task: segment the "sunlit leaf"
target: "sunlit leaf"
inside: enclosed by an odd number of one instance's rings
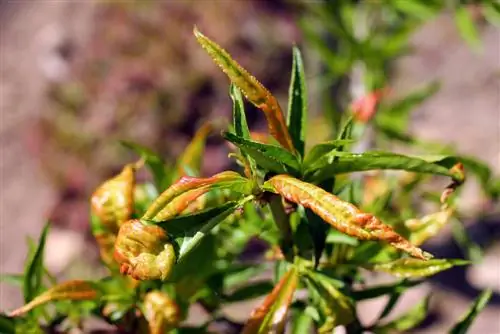
[[[310,333],[312,328],[313,328],[313,318],[306,312],[296,310],[294,316],[292,319],[292,325],[291,334],[303,334]]]
[[[250,102],[263,111],[267,120],[269,132],[284,148],[292,152],[294,151],[292,140],[288,131],[282,111],[276,99],[256,78],[251,75],[235,61],[231,57],[228,53],[217,44],[205,36],[195,27],[194,33],[198,41],[216,63],[224,72],[228,76],[232,83],[236,85]]]
[[[181,213],[188,206],[189,202],[204,194],[206,191],[214,189],[230,189],[237,192],[246,193],[250,193],[253,186],[249,180],[235,172],[229,171],[225,171],[208,178],[198,178],[185,176],[181,178],[162,193],[150,206],[142,218],[146,220],[154,220],[161,221]],[[182,195],[195,190],[200,190],[186,195],[179,200],[175,201],[175,199]],[[174,202],[173,206],[168,206]]]
[[[193,138],[184,151],[178,159],[177,166],[177,170],[178,176],[182,176],[186,175],[191,176],[199,176],[201,169],[205,147],[205,142],[207,137],[213,130],[213,125],[207,122],[201,126],[195,134]]]
[[[320,158],[326,154],[333,150],[338,150],[344,146],[354,143],[354,140],[344,139],[337,139],[326,142],[320,143],[311,148],[311,149],[306,155],[304,159],[304,165],[308,166],[314,163]]]
[[[463,315],[461,320],[448,332],[451,334],[463,334],[467,333],[469,328],[475,319],[478,315],[486,306],[492,295],[492,290],[487,290],[482,292],[472,305],[470,307],[468,311]]]
[[[267,170],[279,173],[288,173],[296,175],[300,172],[300,165],[296,156],[278,146],[270,144],[264,144],[239,137],[231,133],[227,132],[223,134],[224,138],[236,145],[250,156],[255,159],[258,165]]]
[[[267,190],[279,194],[284,197],[289,201],[299,204],[310,209],[328,223],[341,232],[362,240],[374,240],[386,242],[397,248],[406,252],[417,258],[426,259],[431,258],[430,254],[423,252],[420,248],[416,247],[397,233],[388,225],[384,224],[377,218],[370,214],[362,212],[352,204],[341,200],[339,198],[312,184],[304,182],[287,175],[279,175],[273,177],[266,182],[263,187]]]
[[[50,224],[47,222],[44,227],[41,233],[36,250],[26,270],[24,277],[23,290],[25,304],[31,301],[37,296],[40,291],[42,284],[42,280],[44,272],[44,253],[46,241],[47,236]]]
[[[405,332],[415,327],[423,321],[427,315],[429,307],[430,295],[428,295],[425,299],[416,305],[404,314],[388,323],[376,327],[372,330],[376,334],[382,334],[396,332]]]
[[[459,182],[463,181],[464,175],[456,172],[450,168],[454,165],[452,162],[459,163],[457,159],[441,156],[424,158],[408,156],[387,152],[374,152],[354,153],[331,151],[315,163],[307,167],[306,172],[307,179],[319,182],[336,174],[373,170],[389,169],[390,170],[402,170],[421,173],[425,173],[441,175],[452,177]]]
[[[243,334],[270,333],[268,332],[279,333],[284,333],[286,321],[287,312],[289,308],[298,283],[298,272],[293,266],[281,279],[270,294],[265,299],[261,305],[252,311],[250,317],[242,331]]]
[[[295,148],[302,157],[304,155],[306,124],[308,112],[306,83],[305,78],[304,67],[302,57],[300,51],[297,47],[293,47],[293,64],[291,80],[289,90],[289,99],[287,119],[287,125]]]
[[[405,222],[406,227],[411,231],[408,240],[413,244],[417,246],[422,245],[425,241],[434,236],[448,223],[454,211],[450,209],[446,209],[441,211],[431,214],[425,216],[419,219],[412,219]]]
[[[354,304],[352,300],[341,292],[338,289],[336,282],[329,277],[319,272],[307,272],[306,281],[307,287],[312,300],[312,304],[315,305],[319,312],[320,322],[320,327],[318,330],[319,333],[331,333],[334,327],[340,325],[345,325],[351,323],[354,319]]]
[[[458,259],[432,259],[425,261],[412,258],[404,258],[388,263],[375,264],[370,266],[365,266],[370,270],[387,272],[388,273],[398,277],[409,278],[414,278],[430,276],[453,267],[466,265],[471,263],[469,261]]]
[[[75,280],[62,283],[49,289],[36,297],[25,305],[11,312],[9,316],[18,316],[30,311],[31,310],[36,307],[49,302],[57,300],[91,300],[96,299],[99,294],[99,290],[92,282],[80,280]]]

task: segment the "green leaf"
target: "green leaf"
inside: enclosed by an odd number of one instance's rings
[[[353,237],[334,229],[331,229],[328,233],[326,240],[327,243],[338,244],[343,244],[353,246],[355,247],[359,245],[359,240]]]
[[[252,278],[253,278],[260,274],[268,268],[266,265],[244,264],[234,264],[229,267],[227,271],[224,271],[224,289],[231,289],[238,285],[246,283]]]
[[[92,300],[97,298],[99,292],[96,286],[93,282],[80,280],[74,280],[65,282],[53,287],[37,296],[28,303],[10,313],[11,316],[18,316],[30,311],[31,310],[36,307],[51,301],[58,300]]]
[[[486,306],[488,302],[492,295],[492,290],[487,290],[482,292],[469,309],[462,317],[462,319],[450,330],[449,334],[464,334],[468,332],[468,330],[472,323],[478,315]]]
[[[477,51],[481,51],[481,41],[476,27],[472,16],[468,10],[466,6],[459,5],[455,10],[455,22],[462,37],[469,45],[473,50]]]
[[[374,151],[362,153],[353,153],[332,151],[305,170],[307,180],[312,180],[319,182],[336,174],[350,173],[363,171],[388,169],[393,170],[402,170],[420,173],[425,173],[442,175],[451,177],[458,181],[463,181],[463,175],[450,171],[451,166],[459,160],[451,157],[428,157],[427,159],[386,152],[380,152]]]
[[[39,294],[42,284],[42,279],[44,272],[44,254],[46,239],[50,225],[47,221],[44,227],[40,236],[37,248],[29,264],[25,273],[23,287],[24,299],[25,303],[30,302],[33,298]]]
[[[407,312],[401,316],[390,322],[383,325],[378,326],[373,329],[373,333],[380,334],[390,333],[395,331],[400,332],[405,332],[415,327],[422,322],[425,318],[428,312],[429,307],[430,295],[428,295],[425,299],[416,305]]]
[[[295,310],[295,315],[292,319],[292,325],[291,334],[305,334],[310,333],[312,328],[313,328],[313,319],[308,313],[303,311],[304,310]]]
[[[169,182],[169,178],[165,164],[162,158],[157,154],[151,150],[145,147],[138,144],[127,141],[121,141],[121,144],[127,148],[132,150],[141,156],[150,170],[154,180],[154,183],[159,191],[166,188]]]
[[[309,271],[306,274],[306,284],[312,300],[312,304],[318,309],[320,317],[320,327],[319,331],[323,333],[331,332],[335,326],[348,324],[354,320],[354,304],[352,300],[337,289],[337,281],[321,273]]]
[[[199,176],[201,170],[206,140],[208,136],[213,130],[213,125],[208,122],[202,125],[197,131],[194,136],[181,155],[177,158],[177,167],[176,165],[177,173],[175,179],[181,176],[187,175],[192,176]]]
[[[303,61],[299,48],[295,47],[293,49],[293,64],[291,80],[289,90],[289,98],[287,124],[290,135],[295,148],[301,156],[304,156],[306,125],[308,112],[307,99],[307,92]]]
[[[430,4],[425,2],[416,1],[398,0],[394,0],[390,3],[395,6],[395,8],[408,15],[411,17],[416,17],[422,20],[429,20],[438,14],[440,8],[431,3]]]
[[[230,95],[233,102],[233,125],[235,134],[240,137],[245,139],[250,140],[250,133],[247,122],[245,112],[244,104],[241,92],[234,84],[231,84],[230,89]],[[244,156],[248,163],[253,176],[256,172],[256,164],[254,159],[240,149],[241,152]]]
[[[343,146],[354,143],[354,141],[349,139],[337,139],[315,145],[306,155],[304,159],[304,165],[307,166],[312,164],[320,158],[333,150],[341,151]]]
[[[225,139],[233,143],[253,158],[254,158],[258,165],[264,169],[278,173],[286,173],[296,175],[300,173],[300,166],[296,156],[281,147],[273,145],[260,143],[243,138],[231,133],[227,132],[223,134]]]
[[[462,249],[462,250],[466,255],[465,257],[474,262],[480,261],[483,256],[483,251],[480,246],[473,241],[469,236],[462,222],[456,219],[452,219],[451,222],[452,232],[453,236],[457,243]]]
[[[270,292],[273,288],[273,284],[269,281],[260,281],[262,282],[257,282],[239,288],[224,297],[227,302],[237,302],[256,298],[266,294]]]
[[[16,322],[14,318],[9,317],[4,314],[0,313],[0,333],[5,334],[16,334]]]
[[[481,5],[482,7],[482,12],[486,19],[489,23],[498,26],[500,26],[500,3],[496,2],[492,2],[490,3],[486,2]]]
[[[398,292],[402,292],[411,287],[418,285],[422,283],[422,281],[414,280],[409,280],[403,279],[394,283],[374,286],[366,288],[362,290],[356,290],[351,292],[351,296],[357,301],[375,298],[383,296],[388,294],[392,294]]]
[[[0,282],[6,283],[12,285],[19,286],[17,287],[22,287],[24,283],[24,275],[20,274],[0,274]]]
[[[470,264],[470,262],[462,259],[437,259],[423,260],[412,258],[403,258],[392,262],[377,264],[366,266],[370,270],[387,272],[398,277],[408,278],[413,277],[422,277],[431,276],[455,266],[460,266]]]

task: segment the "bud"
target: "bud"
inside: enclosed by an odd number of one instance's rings
[[[145,295],[143,303],[143,314],[148,323],[149,333],[154,334],[160,334],[165,333],[177,327],[180,321],[180,310],[176,303],[165,293],[158,291],[152,291]]]
[[[130,219],[133,211],[135,178],[134,169],[134,165],[126,165],[120,174],[102,184],[94,193],[91,198],[91,209],[93,214],[98,217],[105,230],[110,232],[116,234],[121,224]]]
[[[122,274],[130,275],[133,278],[139,280],[156,280],[154,279],[166,280],[169,276],[176,261],[176,257],[174,249],[165,230],[158,226],[154,225],[147,225],[142,223],[138,220],[130,220],[121,226],[115,243],[114,258],[121,265],[120,270]]]

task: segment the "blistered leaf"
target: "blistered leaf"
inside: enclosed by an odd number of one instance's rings
[[[293,152],[294,148],[290,135],[286,126],[282,111],[276,99],[256,78],[252,76],[234,60],[233,60],[229,54],[217,44],[205,36],[195,27],[194,33],[198,41],[201,45],[229,78],[233,84],[237,86],[249,101],[264,112],[267,121],[270,134],[286,149]]]
[[[147,320],[150,334],[163,334],[177,327],[181,319],[180,309],[173,299],[170,298],[166,293],[159,291],[151,291],[146,294],[143,301],[142,309],[145,319]]]
[[[270,294],[265,299],[261,305],[252,311],[250,317],[242,331],[243,334],[269,333],[269,332],[278,333],[284,333],[286,321],[286,316],[298,283],[298,272],[293,266],[281,279]]]
[[[487,290],[482,292],[469,309],[462,317],[462,319],[448,332],[451,334],[464,334],[468,332],[468,330],[472,323],[478,315],[486,306],[492,295],[492,290]]]
[[[352,204],[341,200],[339,198],[312,184],[304,182],[287,175],[279,175],[273,177],[264,184],[264,189],[277,193],[284,197],[288,200],[310,209],[328,223],[338,230],[346,234],[362,240],[374,240],[386,242],[397,248],[406,252],[417,258],[426,259],[431,258],[430,254],[423,252],[420,248],[416,247],[397,233],[388,225],[383,224],[379,219],[370,214],[362,212]]]
[[[120,272],[133,278],[139,280],[149,280],[158,279],[165,280],[169,277],[176,262],[176,254],[172,243],[165,230],[158,226],[152,225],[147,225],[138,220],[130,220],[121,226],[115,244],[114,258],[120,265]]]
[[[298,174],[300,170],[300,165],[297,157],[293,154],[276,145],[260,143],[239,137],[231,133],[227,132],[223,134],[224,138],[236,145],[250,156],[264,169],[278,173]]]
[[[431,259],[426,261],[410,258],[404,258],[388,263],[375,264],[367,267],[370,270],[387,272],[398,277],[409,278],[413,278],[431,276],[455,266],[460,266],[469,264],[469,261],[458,259]]]
[[[336,174],[349,173],[362,171],[388,169],[393,170],[402,170],[414,172],[442,175],[451,177],[458,182],[462,182],[465,176],[457,170],[450,168],[453,166],[452,161],[456,163],[460,161],[450,159],[449,157],[429,157],[426,159],[387,152],[375,152],[353,153],[332,151],[310,166],[305,171],[307,179],[319,182]]]
[[[198,189],[207,189],[205,190],[228,188],[238,192],[247,193],[251,192],[252,185],[248,179],[244,178],[235,172],[225,171],[208,178],[197,178],[185,176],[181,178],[162,193],[150,206],[142,218],[148,220],[156,220],[157,215],[161,215],[162,210],[167,210],[165,217],[171,217],[174,208],[168,206],[174,199],[190,191]],[[186,207],[184,200],[176,203],[180,205],[176,214],[180,214]],[[201,190],[195,194],[201,195],[205,192]],[[189,199],[193,200],[197,197],[192,197]]]
[[[182,176],[186,175],[193,176],[197,176],[200,174],[205,146],[205,142],[207,137],[213,130],[213,125],[210,123],[204,123],[198,130],[189,144],[185,149],[181,156],[178,158],[177,169],[178,176]]]
[[[306,81],[305,78],[304,67],[302,57],[299,48],[295,47],[293,49],[293,63],[291,80],[289,90],[289,99],[287,119],[287,124],[294,146],[298,153],[302,156],[304,155],[307,116],[308,114]]]
[[[320,327],[318,330],[319,333],[331,333],[335,326],[350,324],[354,319],[354,305],[352,300],[341,292],[339,291],[335,280],[319,272],[307,272],[307,276],[306,283],[312,300],[312,304],[315,305],[319,312],[320,320]]]
[[[453,210],[448,208],[442,211],[427,215],[420,219],[412,219],[405,222],[406,227],[411,231],[409,238],[409,241],[413,244],[417,246],[422,245],[425,241],[434,236],[447,224],[453,214]]]
[[[481,50],[481,41],[471,13],[470,14],[466,6],[459,5],[455,10],[455,21],[459,31],[463,39],[468,43],[470,47],[477,51]]]
[[[51,301],[60,300],[92,300],[97,298],[99,292],[95,285],[92,282],[80,280],[72,280],[60,284],[49,289],[35,298],[25,305],[20,308],[15,310],[10,313],[10,316],[18,316],[30,311],[31,310],[36,307]]]
[[[110,232],[116,234],[121,224],[130,219],[134,208],[135,169],[134,165],[126,165],[120,174],[108,180],[98,187],[91,197],[91,208],[92,214],[96,216],[106,232]]]
[[[44,272],[44,253],[46,240],[50,224],[47,222],[43,229],[36,249],[26,270],[24,277],[23,290],[25,304],[26,303],[30,302],[40,291],[42,284],[42,279]]]
[[[141,156],[153,176],[155,185],[156,185],[157,189],[163,189],[167,186],[170,177],[167,172],[165,164],[162,158],[156,153],[149,149],[138,144],[126,141],[122,141],[121,144],[130,149],[134,151]]]
[[[412,308],[407,312],[401,316],[390,322],[376,327],[372,330],[376,334],[382,334],[396,332],[405,332],[415,327],[423,321],[427,315],[429,307],[430,296],[429,294],[426,298]]]

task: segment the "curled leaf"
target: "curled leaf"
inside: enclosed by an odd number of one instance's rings
[[[176,256],[174,248],[165,230],[158,226],[154,225],[147,225],[138,220],[130,220],[121,226],[115,244],[114,259],[121,265],[120,270],[122,274],[129,275],[133,278],[139,280],[152,280],[157,279],[166,280],[169,276],[176,261]]]
[[[213,125],[210,123],[204,123],[198,130],[191,141],[182,154],[179,158],[177,166],[179,176],[189,175],[192,173],[199,174],[201,169],[203,155],[205,147],[205,142],[207,137],[213,130]]]
[[[427,215],[420,219],[412,219],[405,222],[406,227],[411,231],[409,238],[410,242],[415,245],[418,246],[424,243],[425,241],[434,236],[446,225],[452,216],[453,210],[449,208],[429,215]]]
[[[467,265],[471,262],[459,259],[432,259],[425,261],[412,258],[403,258],[391,262],[371,265],[372,266],[367,266],[367,269],[378,271],[382,271],[403,278],[414,278],[431,276],[455,266]]]
[[[100,222],[105,230],[110,232],[116,234],[121,224],[130,219],[133,212],[135,179],[135,167],[132,165],[126,165],[120,174],[105,182],[95,191],[91,198],[91,208],[92,214],[99,218]]]
[[[362,212],[352,204],[341,200],[332,194],[312,184],[304,182],[287,175],[277,175],[268,180],[264,185],[264,189],[279,194],[284,197],[289,201],[299,204],[310,209],[328,223],[341,232],[362,240],[367,240],[384,241],[396,248],[404,251],[415,257],[422,259],[428,259],[432,256],[411,244],[410,242],[397,233],[388,225],[383,224],[379,219],[370,214]]]
[[[31,310],[36,307],[52,301],[59,300],[92,300],[97,298],[99,292],[92,282],[81,280],[73,280],[65,282],[53,287],[41,294],[25,305],[13,311],[8,315],[13,316],[19,316]]]
[[[186,202],[180,199],[174,205],[169,207],[168,205],[173,202],[176,198],[190,191],[198,189],[205,189],[198,192],[194,192],[189,195],[185,195],[184,199],[188,198],[193,200],[200,196],[208,190],[216,188],[230,188],[236,191],[246,192],[250,192],[252,187],[248,179],[244,178],[235,172],[229,171],[225,171],[208,178],[198,178],[186,176],[182,177],[161,194],[150,206],[142,218],[148,220],[153,220],[158,221],[157,216],[171,217],[176,210],[179,215],[186,207]],[[180,206],[176,209],[175,205]],[[163,209],[166,212],[162,213]]]
[[[180,309],[173,299],[170,298],[166,293],[159,291],[151,291],[145,295],[142,309],[145,319],[147,320],[150,334],[163,334],[177,327],[181,319]]]
[[[298,283],[298,272],[293,266],[280,280],[269,295],[265,299],[261,305],[252,311],[250,317],[242,331],[243,334],[268,333],[284,333],[286,321],[286,316]]]
[[[269,132],[283,147],[292,152],[294,152],[293,144],[284,119],[283,113],[276,99],[256,78],[251,75],[235,61],[231,57],[228,52],[223,49],[217,44],[205,36],[195,27],[194,34],[201,45],[204,48],[214,61],[230,79],[232,83],[238,87],[246,98],[257,107],[263,111],[267,120]]]

